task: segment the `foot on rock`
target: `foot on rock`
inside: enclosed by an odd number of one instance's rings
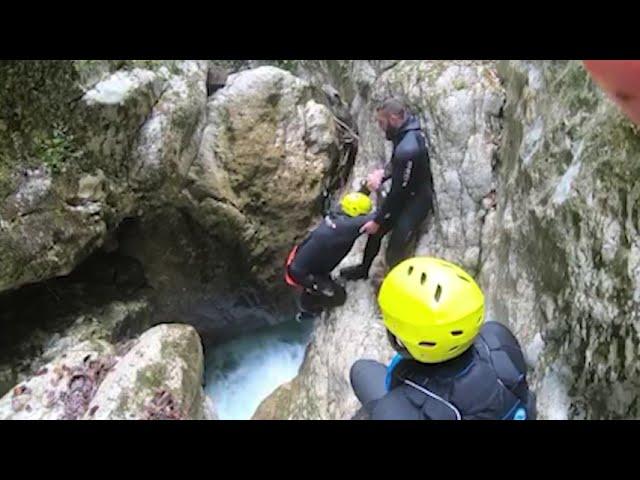
[[[296,314],[295,318],[296,322],[301,323],[302,321],[311,320],[315,318],[320,314],[311,312],[301,311]]]
[[[368,272],[366,268],[362,265],[358,265],[344,268],[340,271],[340,277],[348,281],[353,280],[368,279]]]

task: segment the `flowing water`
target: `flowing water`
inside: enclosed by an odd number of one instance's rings
[[[261,402],[279,386],[293,379],[297,374],[303,360],[306,347],[310,339],[313,323],[309,322],[298,323],[293,320],[273,327],[265,327],[208,349],[206,356],[206,382],[205,391],[214,401],[219,418],[235,420],[250,419]]]

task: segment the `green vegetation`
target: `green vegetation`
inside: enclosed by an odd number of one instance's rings
[[[50,168],[53,173],[58,173],[63,171],[65,165],[68,160],[75,159],[82,157],[83,153],[75,144],[75,140],[72,134],[70,134],[65,126],[61,125],[55,125],[50,136],[45,137],[39,136],[34,139],[35,145],[35,151],[37,158]]]

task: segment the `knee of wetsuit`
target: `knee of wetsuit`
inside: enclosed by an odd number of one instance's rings
[[[350,369],[349,376],[351,386],[355,389],[358,382],[358,379],[361,374],[362,369],[364,365],[364,360],[358,360],[353,363]]]
[[[354,394],[365,408],[370,409],[376,401],[383,397],[387,393],[384,387],[384,377],[386,373],[386,367],[382,364],[376,361],[367,359],[360,359],[353,364],[350,370],[350,381]]]
[[[386,373],[386,367],[378,362],[370,359],[359,359],[353,363],[350,369],[350,382],[353,387],[356,388],[363,382],[369,383],[371,381],[376,379],[371,378],[371,373],[380,365]]]

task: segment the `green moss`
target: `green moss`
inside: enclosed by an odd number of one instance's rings
[[[93,77],[97,74],[108,73],[114,72],[119,69],[124,67],[126,60],[75,60],[73,63],[81,81],[83,81]]]
[[[9,195],[13,188],[11,180],[11,170],[9,162],[0,155],[0,202]]]
[[[119,402],[117,406],[114,410],[115,418],[122,418],[125,416],[125,412],[129,411],[129,402],[130,398],[128,394],[124,393],[120,398]]]
[[[176,339],[167,340],[162,342],[161,347],[161,356],[164,359],[179,358],[183,358],[188,365],[196,368],[202,360],[199,349],[193,348],[194,346],[190,340],[191,336],[186,334],[180,336]]]
[[[199,120],[199,116],[200,110],[195,111],[191,108],[178,108],[175,112],[172,118],[172,128],[179,132],[185,132],[184,144],[186,144],[188,141]]]
[[[174,358],[178,358],[184,361],[187,367],[182,373],[182,382],[180,387],[181,393],[176,392],[176,398],[183,398],[186,402],[191,404],[190,408],[200,408],[190,402],[191,394],[198,391],[202,377],[203,360],[202,351],[199,347],[199,343],[194,342],[194,337],[187,331],[175,338],[161,342],[161,357],[169,361]],[[198,412],[190,412],[194,415]]]
[[[141,369],[137,374],[135,383],[137,392],[145,393],[161,387],[165,384],[167,376],[167,366],[163,363],[154,363],[145,368]]]
[[[289,72],[293,72],[296,70],[299,61],[295,60],[271,60],[273,61],[269,61],[275,66],[284,70],[291,71]]]
[[[556,98],[561,100],[569,108],[578,110],[587,111],[595,109],[601,99],[599,92],[580,63],[576,61],[568,62],[550,62],[547,66],[547,74],[549,78],[553,79],[549,88],[550,98]]]
[[[74,144],[74,134],[69,127],[74,114],[73,107],[82,94],[79,84],[80,76],[72,61],[4,61],[0,65],[0,198],[4,198],[14,189],[12,173],[46,164],[56,170],[67,160],[74,158],[79,149]]]
[[[65,125],[53,125],[51,134],[44,138],[41,133],[34,138],[35,150],[36,157],[50,168],[53,173],[57,173],[63,170],[66,163],[82,157],[83,152],[77,145],[74,137]]]
[[[74,60],[75,67],[81,76],[85,77],[97,72],[114,72],[118,70],[129,70],[138,68],[156,71],[163,67],[168,68],[170,72],[175,74],[179,73],[179,69],[178,65],[182,60]]]
[[[79,72],[92,71],[106,67],[111,71],[114,71],[118,69],[123,67],[127,62],[126,60],[75,60],[74,64]]]
[[[453,82],[453,87],[457,90],[461,90],[467,87],[467,86],[466,82],[462,79],[456,78]]]
[[[247,67],[247,60],[208,60],[213,64],[228,70],[231,72],[235,72]]]

